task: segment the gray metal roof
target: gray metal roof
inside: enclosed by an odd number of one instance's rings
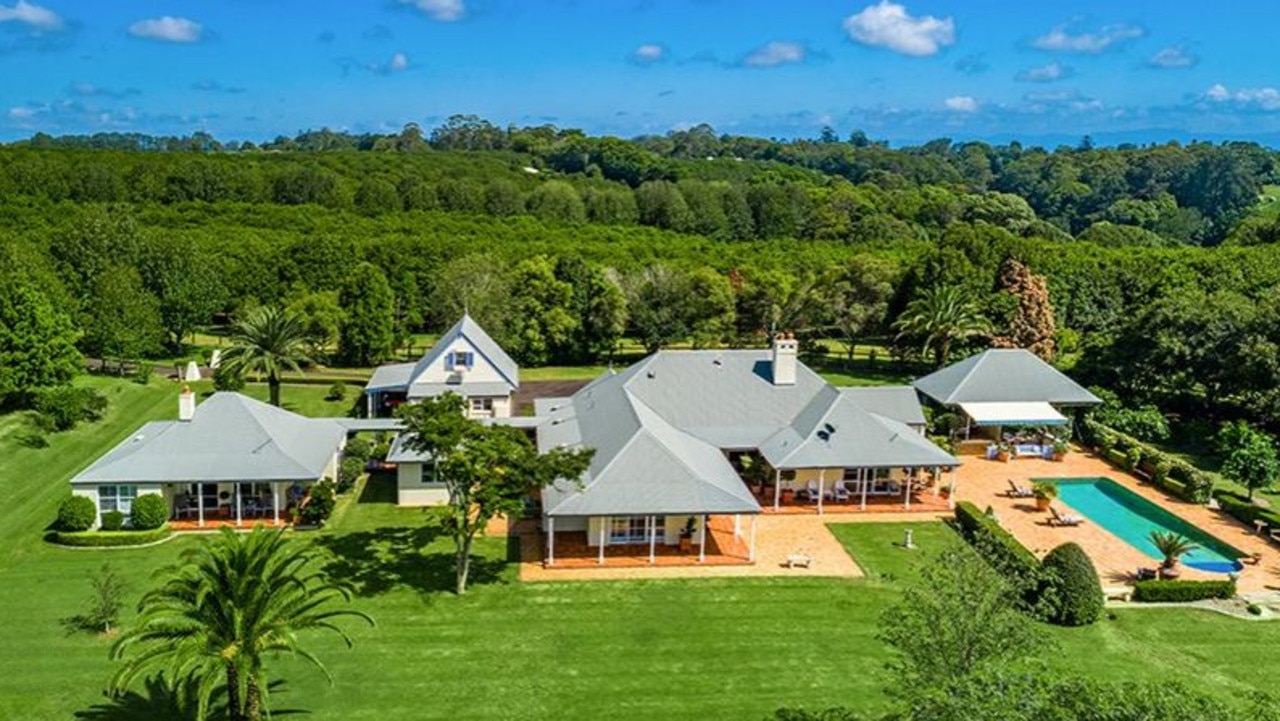
[[[760,448],[761,455],[775,468],[837,468],[954,467],[960,465],[958,460],[921,435],[919,431],[897,420],[867,411],[850,394],[838,393],[834,399],[821,398],[814,402],[820,413],[808,411],[797,418],[795,423],[781,430]]]
[[[943,405],[952,406],[966,402],[1046,402],[1059,405],[1095,405],[1102,402],[1096,396],[1030,352],[1024,349],[991,349],[946,367],[915,381],[912,385],[922,393]]]
[[[402,391],[406,390],[410,382],[416,363],[400,363],[379,366],[374,371],[370,379],[365,386],[365,391],[386,390],[397,390]]]
[[[922,426],[927,423],[916,391],[908,386],[875,386],[873,387],[855,387],[841,388],[840,392],[866,411],[913,426]]]
[[[160,421],[148,423],[73,478],[71,484],[134,483],[149,482],[311,480],[319,479],[346,436],[345,428],[332,420],[307,418],[235,393],[219,392],[199,405],[191,421]]]
[[[570,399],[550,399],[540,404],[539,449],[545,452],[556,447],[589,447],[597,451],[580,487],[564,482],[543,491],[544,511],[552,516],[708,513],[754,513],[760,508],[726,458],[723,450],[774,447],[774,459],[789,461],[780,467],[808,467],[822,464],[851,467],[898,466],[955,466],[958,462],[897,419],[867,411],[858,402],[859,394],[839,391],[800,363],[795,385],[773,385],[769,351],[662,351],[616,374],[606,375],[581,389]],[[878,408],[912,420],[921,414],[911,388],[862,395]],[[817,428],[828,422],[846,430],[818,446],[812,441]],[[914,415],[904,408],[908,399],[917,405]]]
[[[459,337],[464,337],[482,356],[486,358],[514,389],[519,387],[519,369],[515,361],[465,312],[463,317],[441,336],[437,342],[417,363],[411,375],[411,379],[417,379],[428,366],[442,360],[450,344]]]
[[[403,429],[403,421],[397,418],[347,418],[333,418],[332,420],[343,428],[349,433],[356,432],[395,432]]]
[[[410,434],[403,433],[396,436],[393,441],[385,461],[392,463],[423,463],[428,461],[432,458],[429,454],[408,448],[406,444]]]
[[[449,392],[468,397],[500,396],[504,397],[510,394],[515,388],[506,382],[474,382],[465,380],[459,383],[415,383],[409,386],[408,395],[409,399],[415,399],[439,396]]]

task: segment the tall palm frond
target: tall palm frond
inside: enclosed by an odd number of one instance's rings
[[[221,535],[184,552],[177,565],[164,570],[166,581],[141,599],[136,624],[121,636],[112,648],[112,658],[126,661],[110,682],[110,690],[119,695],[138,678],[158,669],[193,692],[198,720],[206,717],[214,692],[225,687],[231,721],[258,721],[268,704],[267,659],[288,654],[308,660],[328,677],[324,664],[299,641],[301,632],[324,631],[335,633],[350,647],[352,640],[335,621],[350,615],[374,624],[368,615],[346,607],[351,589],[318,571],[319,555],[313,546],[287,542],[282,531],[258,528],[246,535],[224,528]]]
[[[301,363],[310,363],[310,336],[304,320],[299,316],[277,306],[264,306],[250,311],[245,317],[235,323],[230,334],[231,346],[223,355],[222,363],[228,371],[238,374],[255,373],[266,377],[269,387],[271,405],[280,406],[281,375],[287,370],[298,371]]]
[[[978,306],[961,287],[954,286],[937,286],[926,290],[918,297],[910,302],[902,314],[894,323],[899,339],[912,337],[921,339],[923,354],[933,353],[935,365],[939,367],[945,366],[955,342],[984,335],[990,331],[990,325]]]

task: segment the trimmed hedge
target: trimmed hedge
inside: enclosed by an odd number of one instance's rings
[[[1049,552],[1042,561],[1044,576],[1044,585],[1041,592],[1041,610],[1046,620],[1055,624],[1067,626],[1080,626],[1092,624],[1100,617],[1104,607],[1105,599],[1096,569],[1091,560],[1079,545],[1069,542],[1058,546]]]
[[[1154,485],[1185,501],[1196,503],[1207,503],[1213,492],[1213,481],[1210,475],[1188,463],[1091,419],[1085,419],[1079,426],[1081,440],[1098,448],[1104,458],[1119,468],[1131,472],[1140,471],[1148,475]]]
[[[57,528],[69,532],[86,531],[92,527],[97,519],[97,508],[93,500],[85,496],[73,495],[63,501],[59,509],[57,517]]]
[[[54,535],[53,542],[63,545],[77,547],[123,547],[144,545],[156,542],[168,537],[172,533],[168,526],[164,525],[158,528],[144,531],[97,531],[59,532]]]
[[[1217,581],[1162,580],[1144,580],[1135,583],[1132,600],[1139,602],[1190,602],[1208,599],[1228,599],[1236,596],[1236,584],[1235,580]]]
[[[125,515],[120,511],[114,510],[103,513],[101,518],[100,529],[109,532],[119,531],[123,529],[125,521]]]
[[[969,501],[960,501],[955,508],[956,520],[962,535],[988,562],[998,572],[1008,580],[1030,609],[1034,608],[1038,600],[1043,573],[1039,559],[1004,528]]]
[[[134,530],[143,531],[159,528],[167,522],[169,514],[169,505],[161,494],[148,493],[136,497],[132,504],[130,523]]]
[[[1246,495],[1223,489],[1214,491],[1213,495],[1222,510],[1248,526],[1252,526],[1255,521],[1260,520],[1264,522],[1271,528],[1280,529],[1280,512],[1255,505],[1248,499]]]

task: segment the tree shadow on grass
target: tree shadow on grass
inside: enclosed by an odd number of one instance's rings
[[[77,721],[170,721],[195,718],[197,709],[195,687],[189,682],[182,688],[174,688],[161,674],[146,679],[141,690],[130,690],[116,697],[108,697],[103,701],[89,708],[75,713]],[[272,703],[271,717],[304,715],[311,712],[301,709],[277,708],[276,699],[284,690],[284,680],[271,681],[268,687]],[[227,711],[224,691],[220,689],[212,698],[207,718],[214,719],[226,719]]]
[[[455,586],[455,556],[452,550],[452,544],[439,516],[430,513],[424,517],[422,525],[409,527],[387,527],[318,538],[317,543],[331,552],[334,557],[325,567],[326,572],[335,578],[351,582],[357,595],[366,597],[380,595],[399,588],[407,588],[424,595],[453,591]],[[468,586],[505,582],[501,574],[508,564],[508,559],[472,555]],[[427,548],[442,540],[439,550]],[[508,540],[507,558],[511,557],[511,540]]]

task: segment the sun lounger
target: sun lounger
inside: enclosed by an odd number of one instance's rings
[[[1009,488],[1007,495],[1012,498],[1030,498],[1034,496],[1033,490],[1029,487],[1017,485],[1012,479],[1008,479]]]
[[[1081,517],[1070,514],[1063,514],[1059,513],[1056,507],[1050,506],[1051,518],[1051,525],[1056,525],[1061,526],[1072,527],[1081,525],[1085,520]]]

